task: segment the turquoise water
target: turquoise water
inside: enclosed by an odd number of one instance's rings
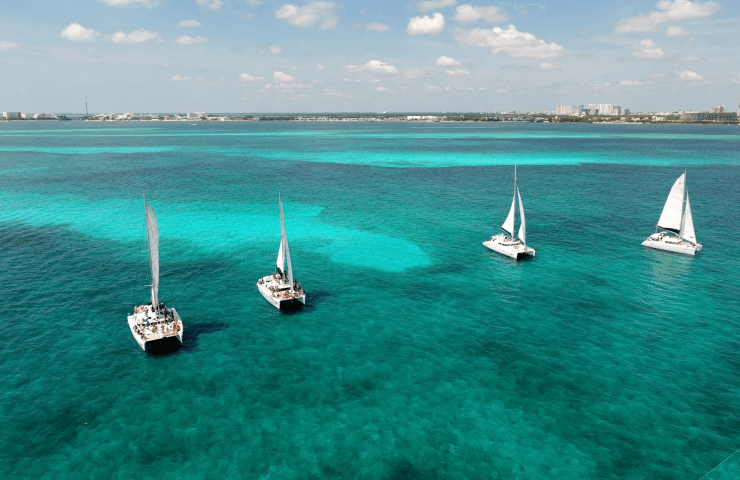
[[[737,127],[624,125],[239,123],[217,124],[10,123],[0,125],[0,289],[4,305],[0,334],[0,479],[104,478],[213,478],[652,479],[699,478],[740,447],[740,258],[737,253],[740,230],[740,131]],[[124,319],[136,303],[147,302],[143,201],[144,192],[159,217],[163,279],[160,299],[177,307],[186,325],[184,347],[168,355],[148,355],[136,346]],[[685,167],[701,254],[691,258],[647,250],[639,243],[652,232],[670,187]],[[309,294],[306,309],[281,315],[258,295],[256,279],[272,271],[279,241],[278,188],[283,197],[295,273]],[[503,220],[510,203],[514,161],[527,214],[529,244],[538,250],[535,260],[516,263],[487,251],[481,244]],[[740,453],[706,477],[710,480],[740,477]]]

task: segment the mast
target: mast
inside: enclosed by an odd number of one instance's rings
[[[153,210],[146,200],[144,195],[146,223],[150,261],[151,283],[151,297],[152,307],[156,310],[158,306],[159,267],[159,237],[157,220]]]
[[[282,202],[279,194],[279,199],[280,215],[282,244],[285,257],[287,261],[288,278],[291,295],[294,293],[293,279],[293,275],[288,242],[287,235],[285,227],[284,216]]]
[[[517,175],[516,168],[517,170],[517,165],[515,164],[514,193],[515,200],[513,201],[516,201],[517,191]],[[514,219],[513,217],[514,222],[512,225],[512,243],[514,240],[514,232],[515,220],[516,212],[514,212]]]
[[[684,190],[682,199],[681,210],[681,224],[680,229],[678,235],[681,239],[684,235],[685,224],[686,216],[686,200],[688,197],[688,188],[687,184],[686,169],[684,172]]]

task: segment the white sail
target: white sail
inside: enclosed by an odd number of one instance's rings
[[[691,212],[689,198],[687,192],[685,211],[684,216],[684,220],[683,231],[681,237],[686,240],[693,243],[697,243],[694,226],[692,214]]]
[[[517,193],[519,201],[520,221],[520,227],[518,233],[518,237],[526,247],[526,233],[525,218],[523,206],[520,193],[517,187]]]
[[[657,225],[660,228],[678,233],[681,229],[683,206],[683,202],[685,187],[685,172],[675,182],[670,192],[663,210]]]
[[[281,233],[282,239],[281,246],[285,247],[284,248],[284,252],[287,262],[288,280],[290,287],[290,292],[294,293],[293,279],[293,275],[288,242],[285,226],[282,202],[279,198],[280,210]]]
[[[151,277],[151,299],[152,305],[155,309],[158,304],[159,269],[159,241],[158,226],[155,214],[149,204],[145,201],[145,211],[150,261]]]
[[[502,225],[501,228],[508,233],[513,239],[514,235],[515,213],[516,197],[515,193],[509,213],[505,221]]]
[[[278,270],[281,275],[284,275],[285,264],[284,251],[284,238],[282,234],[281,237],[280,245],[278,254],[276,264]]]

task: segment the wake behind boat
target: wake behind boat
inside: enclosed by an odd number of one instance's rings
[[[175,308],[167,308],[164,303],[160,303],[158,299],[159,275],[159,242],[158,225],[154,212],[148,203],[144,199],[149,253],[151,281],[150,288],[151,300],[149,304],[135,307],[133,314],[128,315],[128,324],[132,334],[142,350],[146,350],[147,346],[152,346],[154,342],[160,343],[175,338],[181,345],[183,341],[184,327],[179,315]]]
[[[535,250],[526,246],[526,225],[524,211],[520,193],[517,186],[516,169],[515,165],[514,192],[514,196],[509,213],[501,228],[505,232],[491,237],[491,239],[483,243],[487,248],[516,260],[519,260],[528,256],[535,257]],[[518,239],[514,237],[514,233],[517,197],[519,202],[520,222],[520,227],[518,233]]]
[[[285,226],[283,210],[281,199],[279,197],[281,232],[281,240],[276,263],[276,272],[271,275],[260,278],[256,286],[265,299],[278,309],[282,310],[286,310],[298,308],[305,304],[306,295],[299,283],[294,280],[287,236]],[[287,262],[287,271],[285,267]]]
[[[656,232],[645,240],[642,245],[651,248],[693,256],[697,252],[701,251],[702,245],[697,242],[686,182],[686,171],[676,181],[671,190],[659,220],[656,226]],[[658,232],[659,228],[665,231]]]

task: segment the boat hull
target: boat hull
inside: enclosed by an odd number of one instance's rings
[[[482,243],[485,247],[495,252],[513,259],[515,260],[519,260],[530,257],[534,257],[536,252],[531,247],[527,247],[517,240],[512,241],[509,237],[505,237],[502,233],[493,237],[489,240]]]
[[[696,252],[702,251],[701,250],[702,245],[681,240],[674,236],[661,233],[652,235],[649,238],[642,242],[642,245],[649,248],[671,252],[690,256],[694,256]]]
[[[642,245],[649,248],[671,252],[685,255],[694,256],[696,252],[701,249],[694,246],[690,245],[669,244],[664,242],[657,241],[645,240]]]
[[[144,307],[144,311],[135,313],[128,316],[128,325],[133,336],[140,348],[145,351],[154,344],[176,340],[182,345],[184,336],[184,327],[179,314],[174,307],[165,310],[169,313],[171,313],[174,320],[167,322],[162,321],[163,316],[158,316],[151,310],[151,306],[147,305],[138,308]]]
[[[298,309],[305,305],[306,297],[305,293],[291,297],[288,295],[281,295],[272,291],[270,287],[275,287],[279,285],[273,276],[264,276],[256,285],[259,291],[268,302],[281,311],[286,311]]]

